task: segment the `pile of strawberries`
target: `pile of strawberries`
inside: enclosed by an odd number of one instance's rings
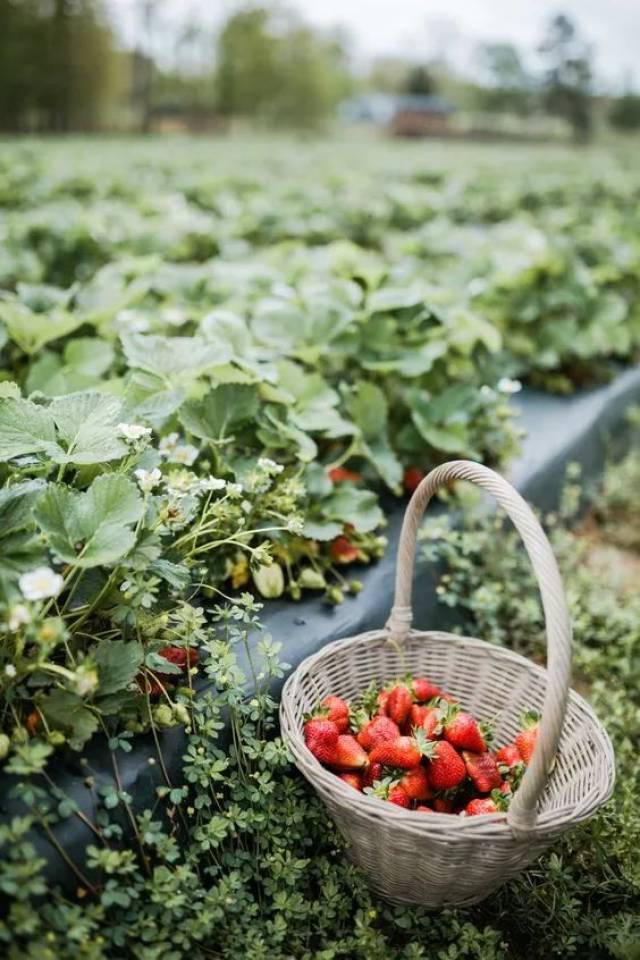
[[[443,813],[470,816],[505,811],[532,756],[537,737],[539,717],[534,711],[524,715],[521,730],[512,743],[493,751],[490,724],[477,722],[471,714],[463,710],[457,700],[424,677],[395,682],[380,690],[372,686],[362,697],[362,704],[355,709],[344,699],[332,695],[325,698],[313,714],[305,718],[304,733],[306,745],[316,758],[350,786],[405,808],[427,813]]]

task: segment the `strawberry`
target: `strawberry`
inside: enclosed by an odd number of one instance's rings
[[[360,774],[352,772],[345,772],[338,774],[339,778],[350,786],[359,791],[362,791],[363,785],[363,780]]]
[[[408,688],[402,684],[398,684],[389,691],[389,695],[386,706],[386,713],[398,726],[402,726],[408,718],[410,714],[412,703],[412,698]]]
[[[377,699],[378,713],[382,715],[387,715],[387,708],[389,697],[389,691],[384,689],[379,692]]]
[[[184,670],[198,662],[198,651],[194,648],[175,645],[170,645],[162,648],[158,652],[159,656],[170,663]],[[157,667],[157,673],[163,673],[161,667]]]
[[[383,765],[378,762],[369,763],[369,766],[365,768],[363,778],[363,787],[372,787],[377,781],[381,781],[383,777]]]
[[[359,483],[362,479],[361,474],[342,467],[336,467],[328,469],[327,474],[334,484],[345,482]]]
[[[388,801],[401,807],[408,808],[410,804],[410,799],[401,785],[397,784],[389,789],[388,798],[387,796]]]
[[[335,723],[338,728],[340,733],[345,733],[349,730],[350,714],[349,704],[343,699],[337,696],[329,695],[321,701],[322,714]]]
[[[338,536],[330,543],[329,550],[330,557],[334,562],[342,565],[346,565],[352,563],[359,558],[359,549],[350,543],[346,536]]]
[[[366,789],[365,792],[371,795],[403,807],[408,808],[410,804],[410,800],[402,786],[396,781],[388,777],[377,783],[375,787]]]
[[[420,765],[406,772],[399,782],[410,800],[425,800],[430,799],[432,795],[429,784],[427,772],[424,766]]]
[[[427,805],[419,805],[414,809],[418,812],[429,813],[433,813],[437,812]]]
[[[502,781],[502,777],[499,771],[495,760],[491,754],[487,752],[479,753],[474,753],[467,751],[463,751],[462,755],[465,763],[467,773],[478,791],[482,793],[488,793],[492,790],[499,787]]]
[[[453,813],[453,802],[451,799],[445,798],[440,797],[433,800],[433,808],[434,812],[439,813]]]
[[[410,466],[405,469],[403,476],[403,487],[407,493],[413,493],[423,479],[425,475],[424,471],[415,466]]]
[[[435,740],[439,736],[442,730],[442,715],[440,710],[436,707],[429,707],[421,725],[428,740]]]
[[[335,723],[327,719],[319,717],[313,717],[304,724],[304,736],[306,745],[315,757],[322,763],[330,763],[334,761],[338,744],[339,730]]]
[[[471,714],[461,711],[453,704],[448,710],[443,720],[443,733],[446,740],[459,750],[465,749],[477,753],[482,753],[487,750],[487,746],[476,721]]]
[[[360,745],[354,736],[347,734],[340,734],[338,738],[333,757],[330,762],[330,764],[340,770],[348,770],[366,767],[369,761],[366,752]]]
[[[412,728],[415,727],[422,727],[424,720],[428,715],[431,708],[426,706],[414,703],[411,708],[409,719]]]
[[[522,717],[522,728],[515,738],[515,744],[519,752],[524,763],[529,764],[531,760],[537,739],[539,724],[539,714],[535,711],[529,711]]]
[[[400,735],[400,731],[396,723],[388,717],[378,715],[370,720],[357,735],[357,739],[359,743],[365,750],[369,751],[379,743],[388,740],[396,740]]]
[[[369,756],[370,763],[378,762],[386,766],[396,767],[402,769],[411,769],[419,765],[422,755],[422,748],[416,737],[406,736],[401,736],[394,740],[378,743],[372,750]]]
[[[415,700],[419,702],[425,702],[441,695],[440,688],[425,678],[421,677],[412,680],[411,685]]]
[[[468,803],[464,809],[464,813],[468,816],[482,815],[483,814],[497,813],[498,809],[494,801],[490,798],[475,798]]]
[[[508,781],[504,780],[500,784],[498,788],[503,795],[508,795],[512,793],[512,788]]]
[[[466,774],[466,768],[463,760],[450,743],[446,741],[429,741],[425,753],[429,761],[428,766],[429,781],[433,789],[440,790],[446,790],[457,786],[464,778]]]
[[[501,748],[496,752],[495,757],[497,763],[501,767],[511,768],[522,762],[522,758],[518,749],[514,742]]]

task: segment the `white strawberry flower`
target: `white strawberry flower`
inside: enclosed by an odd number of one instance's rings
[[[200,481],[200,489],[207,492],[214,492],[224,490],[227,485],[225,480],[217,477],[210,476]]]
[[[191,466],[197,458],[199,451],[195,446],[188,444],[184,444],[176,446],[168,457],[170,462],[177,463],[186,466]]]
[[[8,627],[11,632],[15,632],[23,625],[30,623],[31,619],[31,615],[29,610],[24,604],[16,604],[10,609],[8,620]]]
[[[180,439],[177,432],[173,432],[168,434],[160,440],[159,449],[161,455],[168,457],[170,456],[178,445]]]
[[[10,663],[5,666],[4,671],[5,676],[11,679],[15,678],[17,674],[16,667]]]
[[[151,429],[140,424],[120,422],[117,426],[118,431],[122,437],[131,442],[136,441],[151,435]]]
[[[19,580],[19,586],[24,598],[34,601],[56,597],[60,594],[64,584],[62,576],[56,573],[49,567],[41,566],[22,575]]]
[[[154,468],[150,471],[141,468],[134,470],[134,474],[138,482],[140,489],[143,493],[147,493],[153,490],[158,485],[162,478],[161,472],[158,468]]]
[[[267,473],[272,474],[279,474],[284,470],[284,466],[275,462],[269,458],[265,457],[260,457],[257,462],[258,467]]]
[[[522,389],[522,385],[520,381],[511,379],[507,377],[502,377],[497,384],[497,390],[502,393],[509,395],[517,393]]]

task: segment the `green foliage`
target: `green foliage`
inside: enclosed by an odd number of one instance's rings
[[[250,599],[216,610],[209,625],[200,613],[186,610],[175,623],[179,631],[197,632],[203,673],[217,684],[194,700],[187,689],[176,693],[174,710],[184,712],[187,731],[180,784],[158,777],[154,809],[136,810],[122,791],[105,787],[100,796],[95,839],[77,870],[78,898],[56,891],[43,902],[42,865],[26,833],[35,820],[48,830],[74,813],[73,804],[25,779],[46,762],[46,751],[17,752],[13,762],[30,813],[0,827],[0,887],[10,901],[0,932],[8,956],[76,957],[79,947],[96,960],[205,957],[324,958],[475,958],[479,960],[546,960],[550,957],[632,958],[638,941],[640,901],[638,791],[640,768],[633,735],[640,706],[637,648],[640,641],[638,596],[620,596],[584,563],[588,544],[570,529],[581,491],[572,481],[550,528],[568,586],[574,623],[577,674],[606,723],[616,747],[618,781],[613,799],[595,819],[579,828],[489,900],[472,908],[437,912],[387,905],[370,894],[360,873],[349,864],[343,843],[319,801],[292,766],[277,734],[276,705],[268,694],[269,684],[281,676],[277,644],[263,635],[249,665],[250,681],[238,657],[256,623],[256,606]],[[429,522],[424,535],[446,565],[439,596],[464,614],[463,630],[514,646],[537,658],[541,651],[541,620],[526,556],[505,524],[482,512],[460,532]],[[122,834],[116,819],[119,810],[134,818],[134,846]],[[121,744],[113,737],[110,746],[117,770]],[[114,667],[125,658],[114,648],[108,658]],[[230,725],[230,739],[223,737],[223,715]]]

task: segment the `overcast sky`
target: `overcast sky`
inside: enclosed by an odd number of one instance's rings
[[[596,74],[608,86],[619,87],[629,75],[637,86],[640,79],[640,68],[636,68],[640,45],[640,0],[289,0],[288,6],[299,10],[308,22],[324,28],[343,26],[351,36],[354,55],[361,61],[376,55],[399,54],[417,59],[428,58],[444,47],[451,62],[463,70],[470,65],[474,46],[483,40],[496,39],[514,42],[532,57],[546,20],[560,10],[572,16],[593,48]],[[238,5],[232,0],[160,0],[164,22],[177,24],[190,12],[203,26],[213,27]],[[109,0],[127,40],[132,40],[144,0]]]

